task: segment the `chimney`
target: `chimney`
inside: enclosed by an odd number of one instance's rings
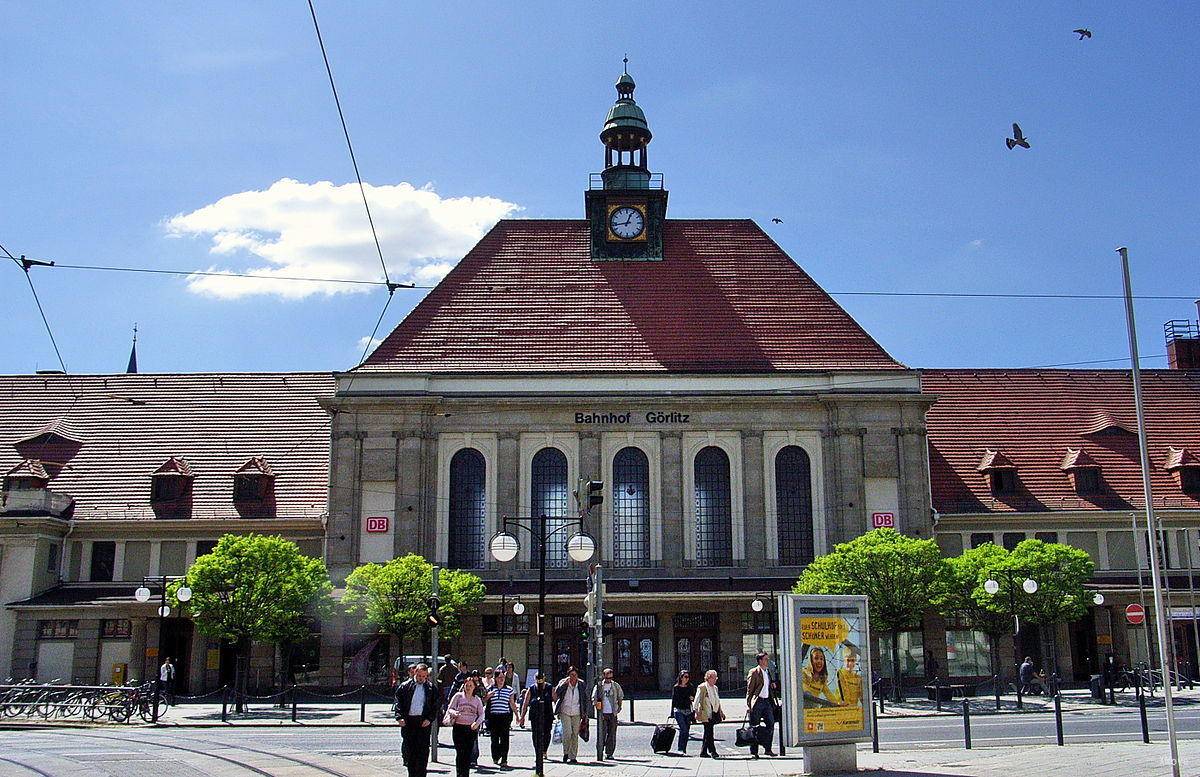
[[[1200,300],[1197,300],[1198,320],[1194,321],[1184,320],[1170,320],[1164,326],[1169,369],[1200,370]]]

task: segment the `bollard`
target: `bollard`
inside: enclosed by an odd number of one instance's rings
[[[940,680],[936,675],[934,678],[934,692],[936,700],[936,708],[938,712],[942,712],[942,702],[940,690]]]
[[[1115,687],[1110,683],[1108,688],[1109,698],[1109,704],[1114,706],[1117,704],[1115,696]]]
[[[962,699],[962,707],[965,745],[966,749],[972,749],[970,723],[970,707],[968,698]]]
[[[630,722],[635,722],[635,710],[634,699],[630,698],[629,700],[629,706]]]
[[[872,748],[874,753],[879,753],[879,740],[878,715],[872,715]]]
[[[228,713],[228,685],[222,687],[222,704],[221,719],[223,723],[228,721],[227,711]]]
[[[1054,696],[1054,709],[1056,728],[1056,736],[1058,746],[1063,746],[1064,742],[1061,703],[1061,696],[1056,692]]]
[[[882,683],[880,683],[880,692],[877,697],[878,701],[879,709],[879,713],[882,714],[885,712],[884,705],[884,695],[882,692]]]
[[[296,685],[294,684],[291,690],[291,719],[293,723],[297,721],[297,704]]]
[[[993,677],[996,712],[1001,710],[1001,702],[1000,679],[998,674]]]
[[[365,684],[360,687],[359,695],[360,699],[360,722],[365,722],[366,714],[366,693],[367,687]]]
[[[1142,691],[1140,683],[1138,684],[1138,694],[1139,710],[1142,733],[1142,738],[1144,743],[1149,744],[1150,740],[1147,717],[1145,702],[1145,695]]]

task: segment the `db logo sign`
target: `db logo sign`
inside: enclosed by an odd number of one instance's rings
[[[369,533],[386,533],[389,529],[389,518],[385,516],[380,517],[368,517],[366,520],[366,531]]]
[[[872,514],[872,527],[876,529],[881,528],[895,528],[895,517],[893,512],[876,512]]]

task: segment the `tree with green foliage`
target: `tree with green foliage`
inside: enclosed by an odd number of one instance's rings
[[[176,607],[175,592],[182,584],[192,589],[192,597],[186,606],[197,628],[208,637],[227,641],[235,645],[239,712],[245,687],[250,644],[255,640],[279,645],[307,637],[310,622],[332,613],[331,582],[323,560],[303,555],[296,544],[279,536],[252,535],[227,534],[221,537],[213,551],[196,559],[183,578],[172,585],[169,592]]]
[[[1084,587],[1094,573],[1095,565],[1088,553],[1084,550],[1060,543],[1048,543],[1035,539],[1026,539],[1020,543],[997,568],[1003,574],[995,579],[1002,586],[995,598],[1006,603],[1006,586],[1016,586],[1013,599],[1018,602],[1018,610],[1029,622],[1049,627],[1053,671],[1057,674],[1057,623],[1075,621],[1085,616],[1092,605],[1091,595]],[[1019,588],[1025,579],[1032,579],[1038,584],[1037,591],[1032,595]]]
[[[891,528],[872,530],[848,542],[836,545],[832,552],[815,559],[802,574],[793,589],[793,593],[838,595],[855,594],[868,596],[873,629],[890,634],[895,696],[901,695],[899,637],[902,631],[921,626],[923,613],[934,608],[934,601],[942,589],[944,564],[940,550],[933,540],[924,540],[901,534]]]
[[[1004,634],[1012,632],[1013,622],[1011,614],[1005,609],[997,607],[997,598],[984,590],[984,585],[1009,558],[1009,551],[992,543],[985,543],[977,547],[965,551],[959,556],[945,559],[945,572],[938,600],[940,612],[944,615],[957,618],[971,627],[988,635],[991,646],[990,654],[992,674],[999,672],[998,645]]]
[[[343,604],[348,615],[357,618],[365,628],[396,636],[400,642],[400,654],[404,655],[404,643],[408,640],[420,640],[427,628],[428,602],[432,589],[432,564],[420,555],[410,554],[382,564],[369,563],[358,567],[347,577]],[[441,617],[439,637],[453,640],[461,631],[460,616],[474,610],[484,599],[485,589],[481,578],[469,572],[443,569],[439,573],[439,613]]]

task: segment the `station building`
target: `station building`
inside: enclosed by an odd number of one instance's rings
[[[409,552],[422,553],[439,565],[481,574],[490,593],[481,618],[470,619],[451,651],[476,663],[509,654],[523,668],[536,664],[536,621],[502,610],[514,596],[528,603],[537,596],[536,550],[526,526],[542,514],[550,518],[546,668],[557,675],[582,661],[580,631],[587,566],[571,562],[563,548],[577,507],[571,494],[580,478],[604,481],[604,499],[581,527],[596,540],[607,584],[607,609],[617,614],[606,638],[612,664],[626,689],[668,688],[680,669],[741,675],[759,647],[770,648],[773,621],[750,610],[755,597],[789,590],[812,557],[871,528],[874,513],[889,514],[903,532],[932,538],[924,414],[931,403],[917,372],[895,361],[754,222],[746,219],[683,220],[667,217],[668,191],[648,164],[649,126],[626,73],[600,133],[604,170],[591,176],[580,219],[500,220],[358,368],[337,375],[333,426],[328,561],[335,576]],[[523,544],[517,560],[503,565],[490,558],[487,541],[507,521]]]

